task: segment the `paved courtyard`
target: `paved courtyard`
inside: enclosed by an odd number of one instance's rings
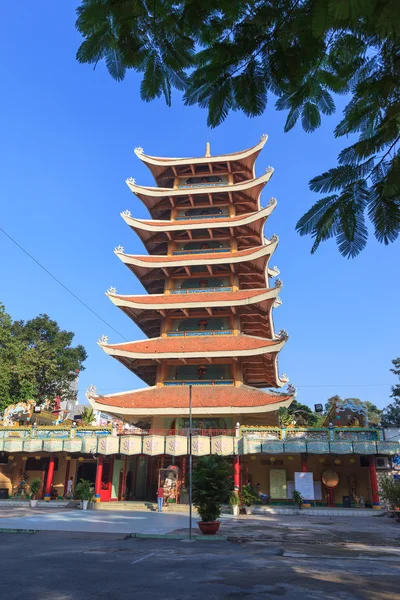
[[[0,509],[0,528],[23,529],[46,531],[54,531],[127,534],[134,533],[148,533],[165,534],[188,526],[188,517],[184,515],[165,512],[161,513],[146,511],[96,511],[92,510],[84,511],[76,509],[66,509],[60,510],[54,509],[32,509],[28,507]],[[195,519],[192,519],[193,527],[197,527]]]
[[[206,537],[200,541],[128,538],[125,533],[186,530],[188,517],[174,514],[59,511],[38,511],[32,517],[25,513],[30,509],[22,508],[19,516],[9,514],[0,520],[0,527],[37,527],[42,530],[34,534],[0,533],[1,589],[3,597],[9,600],[90,600],[119,600],[125,596],[139,600],[278,600],[400,600],[400,526],[386,516],[371,518],[348,518],[293,516],[244,517],[223,519],[221,532],[228,536],[228,541],[210,541]]]

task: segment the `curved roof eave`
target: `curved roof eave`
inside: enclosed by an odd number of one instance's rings
[[[144,186],[137,185],[132,179],[126,179],[126,183],[131,191],[143,201],[143,197],[156,198],[162,198],[168,196],[175,197],[173,196],[201,195],[215,193],[217,192],[222,193],[245,191],[254,187],[262,185],[263,187],[270,179],[275,171],[272,167],[268,167],[263,175],[246,181],[224,186],[209,186],[189,189],[185,188],[168,188]]]
[[[200,294],[205,298],[202,302],[191,297],[198,294],[184,295],[159,295],[125,296],[114,293],[106,293],[115,306],[122,307],[130,307],[144,310],[165,309],[176,309],[180,307],[186,308],[213,307],[226,306],[227,301],[225,295],[221,300],[215,299],[211,301],[207,299],[207,293]],[[278,296],[282,288],[281,281],[279,285],[273,288],[261,290],[257,294],[257,290],[250,290],[255,293],[243,299],[235,300],[235,292],[227,292],[231,297],[229,300],[229,306],[242,306],[259,303],[267,300],[274,299]],[[170,299],[170,303],[164,301],[159,304],[153,301],[157,296],[161,299],[165,300],[166,298]],[[152,302],[145,302],[150,298]]]
[[[251,342],[252,339],[262,342],[269,342],[269,344],[259,346],[254,348],[240,349],[235,348],[222,350],[223,349],[213,350],[207,348],[202,351],[195,348],[193,352],[185,351],[179,352],[175,350],[154,352],[132,351],[121,348],[121,346],[126,346],[126,342],[118,344],[110,344],[99,341],[98,345],[103,349],[105,353],[115,357],[124,357],[134,359],[142,359],[150,360],[159,359],[192,358],[200,358],[244,357],[277,353],[282,349],[287,340],[287,336],[281,337],[274,340],[264,340],[255,336],[243,336]],[[154,343],[159,342],[160,347],[168,345],[172,341],[167,338],[156,338],[150,341]],[[233,346],[238,336],[228,336]],[[144,340],[139,342],[133,342],[133,344],[144,346],[148,340]],[[217,339],[213,339],[218,347],[223,336]],[[196,338],[197,343],[200,338]],[[205,339],[200,339],[201,343]]]
[[[127,224],[133,229],[149,232],[176,231],[186,231],[190,221],[190,230],[200,230],[205,228],[210,229],[228,227],[237,227],[253,223],[267,218],[272,213],[275,208],[277,203],[275,198],[271,198],[269,205],[261,210],[231,218],[227,215],[226,219],[220,219],[210,218],[183,221],[160,220],[136,219],[126,212],[122,212],[121,216]]]
[[[125,264],[143,268],[160,268],[190,266],[203,265],[239,263],[254,260],[268,256],[273,254],[279,241],[277,236],[270,237],[270,243],[259,247],[255,249],[245,250],[241,250],[234,253],[230,252],[213,255],[209,254],[169,256],[155,256],[157,255],[148,256],[132,255],[126,254],[121,250],[115,249],[115,253],[121,261]]]
[[[203,164],[227,161],[242,160],[252,155],[260,152],[268,140],[268,135],[263,134],[257,144],[252,147],[245,150],[233,153],[212,156],[194,157],[158,157],[150,155],[146,155],[141,147],[134,148],[134,151],[137,157],[149,167],[152,172],[154,171],[151,166],[161,167],[164,168],[170,166],[181,166],[195,164]]]

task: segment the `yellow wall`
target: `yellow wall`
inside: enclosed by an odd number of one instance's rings
[[[368,467],[361,467],[359,456],[349,456],[347,455],[339,457],[329,456],[309,456],[307,462],[309,472],[313,472],[313,477],[314,481],[321,481],[322,473],[326,470],[334,470],[339,476],[339,485],[334,491],[334,503],[341,505],[343,496],[349,496],[349,480],[350,476],[354,476],[356,480],[356,495],[364,497],[364,501],[372,501],[371,492],[369,469]],[[286,477],[287,481],[294,481],[294,473],[301,470],[300,455],[293,455],[293,459],[289,460],[289,456],[275,455],[275,459],[274,464],[269,465],[260,463],[271,458],[268,454],[262,455],[246,455],[241,458],[241,466],[248,467],[249,477],[253,486],[260,482],[260,492],[270,495],[270,481],[269,472],[271,468],[282,469],[286,469]],[[322,494],[323,498],[322,502],[326,502],[324,487],[322,484]],[[243,470],[243,485],[245,482],[245,470]],[[334,460],[340,460],[340,464],[335,464]],[[355,460],[355,463],[350,463],[351,458]],[[275,464],[279,461],[283,461],[283,464]],[[322,459],[326,462],[322,463],[318,459]]]

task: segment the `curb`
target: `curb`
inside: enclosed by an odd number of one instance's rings
[[[132,533],[127,535],[126,535],[124,539],[134,538],[135,539],[161,539],[182,540],[186,540],[190,537],[186,534],[160,534]],[[221,535],[206,536],[204,535],[193,535],[192,539],[196,541],[227,541],[227,536]]]
[[[39,530],[28,529],[24,529],[4,528],[0,528],[0,533],[7,533],[26,534],[33,534],[38,532]]]

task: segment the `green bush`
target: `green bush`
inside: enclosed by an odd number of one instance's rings
[[[93,489],[92,484],[89,480],[80,479],[75,489],[74,497],[79,500],[91,500],[93,493]]]
[[[242,504],[246,506],[250,506],[256,504],[261,504],[261,500],[259,496],[255,490],[250,486],[246,485],[242,489],[240,493],[240,499]]]
[[[32,499],[34,500],[39,492],[42,486],[42,481],[39,477],[35,477],[30,484],[30,490]]]
[[[385,474],[379,481],[379,494],[381,499],[387,502],[390,508],[392,509],[400,507],[400,480],[397,480]]]
[[[225,503],[228,499],[233,487],[232,474],[232,467],[224,458],[218,455],[200,457],[197,461],[192,473],[192,494],[193,504],[197,509],[202,521],[205,522],[215,521],[221,514],[221,504]]]
[[[294,489],[292,497],[294,504],[298,506],[299,509],[301,509],[304,502],[304,499],[302,495],[299,491],[295,490]]]
[[[229,499],[229,505],[232,506],[239,506],[241,502],[240,503],[240,499],[239,495],[233,492],[231,492]]]

